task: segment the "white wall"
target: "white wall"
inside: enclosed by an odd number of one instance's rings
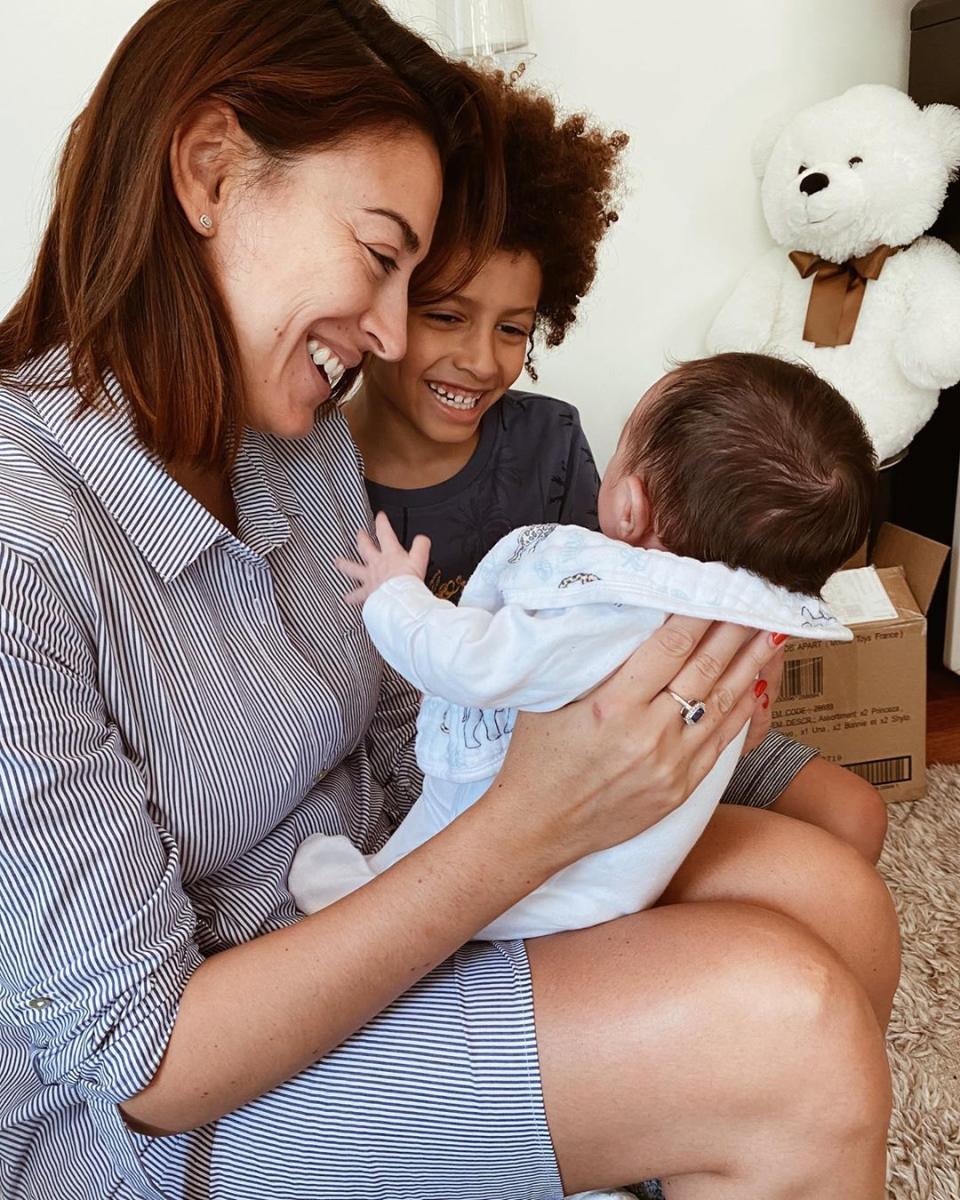
[[[710,320],[744,268],[770,244],[750,163],[753,135],[770,114],[788,114],[859,82],[883,82],[906,87],[911,0],[601,0],[526,0],[532,52],[527,77],[552,91],[566,108],[591,110],[601,121],[631,134],[628,162],[630,192],[621,219],[608,236],[595,288],[581,306],[581,321],[558,350],[538,354],[539,390],[576,402],[599,460],[607,460],[627,413],[646,386],[661,374],[667,359],[699,355]],[[437,30],[435,0],[391,0],[396,11],[427,33]]]
[[[553,90],[566,108],[590,108],[602,121],[630,132],[628,202],[604,252],[598,282],[582,309],[582,322],[559,350],[540,354],[540,389],[576,402],[600,460],[609,456],[621,423],[641,391],[662,372],[666,358],[698,355],[710,319],[744,267],[769,244],[748,159],[754,132],[770,112],[789,112],[860,81],[906,84],[909,0],[649,0],[527,0],[531,38],[530,79]],[[0,65],[0,136],[4,162],[0,190],[0,312],[13,301],[24,282],[46,207],[51,164],[65,130],[123,33],[148,5],[142,0],[36,0],[6,7]],[[436,29],[434,0],[389,0],[398,13],[429,29]]]

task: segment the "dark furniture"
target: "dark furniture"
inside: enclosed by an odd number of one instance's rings
[[[952,543],[960,448],[960,386],[944,391],[936,414],[914,440],[904,461],[889,470],[890,516],[895,523],[947,544]],[[960,106],[960,0],[920,0],[911,11],[909,94],[921,105],[938,102]],[[950,186],[947,201],[931,233],[948,242],[960,253],[960,182]],[[947,597],[946,571],[929,612],[928,649],[931,661],[942,661]]]

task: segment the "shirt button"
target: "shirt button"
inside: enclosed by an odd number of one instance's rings
[[[40,996],[31,998],[28,1002],[29,1007],[35,1010],[43,1010],[53,1003],[53,999],[51,997]]]

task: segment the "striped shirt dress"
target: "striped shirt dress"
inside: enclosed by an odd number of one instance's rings
[[[163,1055],[184,985],[203,958],[299,920],[285,882],[298,843],[316,832],[346,835],[367,853],[382,846],[420,790],[412,739],[418,697],[374,653],[333,563],[369,518],[358,458],[340,414],[328,411],[302,442],[246,434],[233,475],[240,536],[231,535],[138,445],[115,385],[109,389],[116,406],[75,416],[77,396],[67,388],[26,389],[22,377],[0,387],[0,1196],[7,1200],[243,1200],[247,1198],[557,1200],[562,1193],[541,1094],[528,964],[522,943],[469,944],[320,1062],[280,1087],[208,1127],[157,1140],[129,1131],[117,1106],[149,1083]],[[55,351],[38,366],[65,376],[66,355]]]

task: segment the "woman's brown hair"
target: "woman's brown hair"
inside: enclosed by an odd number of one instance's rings
[[[160,0],[137,23],[118,48],[83,112],[72,125],[60,163],[51,215],[28,287],[0,325],[0,378],[61,344],[69,350],[70,384],[81,395],[80,410],[102,401],[107,372],[117,377],[143,443],[162,458],[222,469],[230,462],[243,421],[244,397],[234,333],[195,234],[180,208],[171,179],[168,151],[176,129],[196,104],[209,99],[227,103],[267,162],[278,167],[304,153],[357,135],[400,127],[418,127],[435,141],[444,167],[444,200],[435,235],[434,254],[445,260],[463,245],[472,248],[468,263],[450,262],[464,283],[490,254],[501,230],[504,202],[500,121],[471,72],[446,60],[372,0]]]

